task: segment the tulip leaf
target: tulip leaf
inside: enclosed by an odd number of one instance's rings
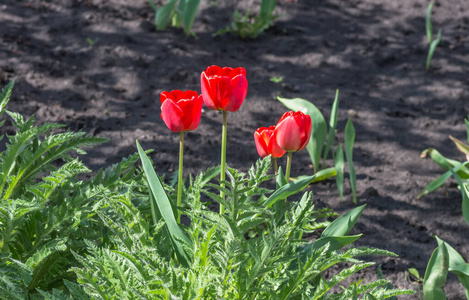
[[[448,268],[449,272],[451,272],[457,275],[459,280],[466,290],[469,290],[469,264],[466,263],[461,255],[450,245],[441,239],[436,236],[434,237],[437,239],[438,245],[445,244],[446,248],[448,252],[449,261]]]
[[[461,191],[462,197],[462,211],[463,217],[468,225],[469,225],[469,198],[468,183],[462,181],[462,179],[457,174],[457,173],[452,170],[451,171],[452,175],[455,177],[459,185]]]
[[[340,143],[339,142],[337,152],[335,156],[335,160],[336,180],[337,188],[339,192],[341,203],[343,200],[343,193],[344,173],[344,156],[342,147]]]
[[[279,200],[282,200],[292,195],[297,193],[307,187],[316,176],[316,174],[311,176],[310,176],[296,180],[292,182],[286,184],[278,189],[267,199],[266,200],[264,206],[267,208],[271,207],[274,204]]]
[[[278,172],[276,180],[276,188],[277,190],[287,184],[287,182],[282,170],[282,168],[280,165],[277,172]]]
[[[417,198],[419,198],[424,195],[428,194],[436,190],[441,187],[446,180],[451,177],[452,174],[451,171],[448,171],[443,174],[429,183],[422,191],[418,196]]]
[[[443,287],[445,285],[448,272],[449,264],[449,255],[445,243],[441,243],[433,252],[426,269],[423,285],[424,298],[427,300],[442,300],[446,299],[446,296]]]
[[[320,169],[320,165],[321,153],[323,148],[327,133],[327,125],[325,120],[322,114],[316,106],[310,102],[304,99],[298,98],[289,99],[285,98],[278,97],[277,99],[284,105],[289,109],[296,111],[301,111],[311,117],[312,125],[312,129],[311,138],[306,148],[312,161],[314,167],[315,173]]]
[[[310,182],[312,183],[319,182],[325,180],[329,178],[334,177],[337,175],[337,172],[335,168],[326,168],[328,169],[324,169],[314,174],[317,176]]]
[[[356,187],[356,175],[354,166],[353,161],[353,148],[355,137],[355,129],[350,118],[347,123],[345,128],[344,141],[345,154],[347,161],[349,169],[350,183],[352,191],[353,201],[354,204],[357,204]]]
[[[151,161],[140,145],[137,140],[136,144],[143,168],[152,196],[151,200],[155,200],[155,208],[157,207],[160,215],[164,220],[170,234],[170,239],[176,254],[181,264],[187,266],[189,265],[189,259],[183,245],[179,243],[184,242],[189,247],[192,245],[190,240],[179,226],[176,221],[174,209],[154,169]],[[153,219],[157,219],[155,215]]]
[[[432,148],[428,148],[422,152],[420,156],[421,158],[425,158],[428,156],[436,163],[441,167],[446,170],[448,171],[453,168],[457,166],[460,166],[460,162],[455,160],[449,159],[440,154],[436,149]],[[463,179],[469,179],[469,170],[467,167],[463,166],[457,171],[457,174]]]
[[[466,160],[469,161],[469,146],[467,145],[466,145],[458,139],[453,137],[450,135],[449,137],[455,144],[458,150],[462,152],[462,153],[466,155]]]
[[[177,0],[168,0],[168,2],[156,10],[155,21],[156,30],[163,30],[169,25],[177,3]]]
[[[181,0],[179,1],[184,2],[184,8],[182,12],[179,12],[182,17],[182,21],[186,35],[189,35],[191,31],[193,23],[197,14],[198,10],[201,0]]]
[[[340,249],[354,242],[359,239],[362,235],[363,234],[358,234],[360,235],[346,236],[330,236],[322,237],[316,240],[311,244],[311,248],[316,250],[319,249],[328,243],[330,243],[329,250],[330,251],[335,251]]]
[[[464,120],[467,128],[467,140],[469,144],[469,120],[466,119]]]
[[[322,232],[321,237],[343,236],[347,235],[356,223],[361,214],[366,206],[367,205],[363,205],[355,208],[346,213],[335,220]]]
[[[324,165],[327,158],[328,154],[330,148],[333,148],[336,131],[337,122],[338,118],[338,112],[339,104],[338,102],[339,90],[336,90],[336,93],[334,101],[332,106],[331,115],[329,121],[329,130],[327,138],[327,142],[323,154],[322,166]]]

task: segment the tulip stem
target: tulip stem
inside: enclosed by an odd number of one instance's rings
[[[287,158],[286,174],[285,177],[287,183],[289,183],[290,173],[291,168],[292,154],[293,153],[292,151],[288,151]]]
[[[226,154],[227,132],[227,112],[223,110],[223,117],[222,138],[221,159],[221,166],[220,175],[221,187],[225,189],[225,182]],[[220,214],[224,214],[224,207],[221,203],[220,206],[219,210]],[[225,200],[225,194],[222,190],[220,193],[220,197]]]
[[[278,174],[278,168],[277,161],[276,157],[273,157],[274,166],[275,176],[279,175]]]
[[[177,207],[178,211],[177,218],[177,222],[180,223],[181,214],[179,208],[181,206],[182,202],[182,198],[183,172],[183,160],[184,140],[184,131],[180,132],[180,139],[179,160],[178,180],[177,199]]]

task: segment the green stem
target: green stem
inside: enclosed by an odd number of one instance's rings
[[[286,172],[285,178],[287,183],[289,182],[291,166],[292,156],[293,151],[292,153],[292,151],[288,151],[287,161]]]
[[[225,186],[225,174],[226,156],[226,152],[227,132],[227,112],[223,110],[223,119],[222,138],[221,159],[221,168],[220,175],[221,187],[224,188]],[[221,203],[220,205],[220,209],[219,210],[220,214],[224,214],[224,207]],[[224,192],[220,192],[220,197],[225,200],[225,196]]]
[[[276,157],[273,157],[274,166],[275,176],[279,175],[278,174],[278,170],[277,159]]]
[[[182,187],[183,181],[182,177],[183,173],[183,160],[184,140],[184,132],[180,132],[180,139],[179,160],[178,181],[177,200],[178,214],[177,218],[177,222],[180,223],[181,214],[180,213],[179,207],[181,206],[182,200]]]

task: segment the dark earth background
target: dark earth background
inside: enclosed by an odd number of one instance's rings
[[[287,109],[275,99],[277,94],[289,98],[300,97],[311,101],[329,118],[335,90],[340,89],[338,136],[342,141],[346,120],[352,117],[357,133],[354,156],[359,204],[368,204],[352,233],[364,233],[356,245],[380,247],[399,254],[398,258],[374,257],[395,287],[417,289],[417,285],[405,278],[405,270],[416,267],[422,276],[432,252],[437,245],[434,235],[446,240],[467,259],[469,254],[469,228],[461,216],[461,196],[453,179],[441,189],[417,200],[418,193],[443,170],[432,162],[418,157],[423,149],[433,146],[449,158],[464,159],[448,138],[450,134],[462,140],[466,139],[464,119],[469,111],[469,0],[436,1],[432,18],[435,34],[441,27],[443,39],[436,50],[430,72],[424,72],[427,49],[425,29],[426,0],[381,1],[377,0],[320,0],[278,1],[276,12],[279,16],[274,26],[255,40],[242,40],[232,35],[212,37],[213,33],[229,24],[234,9],[257,8],[260,1],[242,0],[202,1],[193,29],[198,38],[186,37],[181,29],[170,28],[156,33],[153,24],[154,12],[145,0],[132,1],[118,0],[0,0],[0,85],[17,78],[9,109],[27,116],[35,114],[37,123],[52,122],[66,123],[72,130],[82,130],[97,136],[111,138],[109,142],[93,149],[82,160],[96,171],[136,152],[135,139],[139,140],[145,149],[155,149],[151,156],[160,174],[172,172],[177,168],[179,134],[169,132],[160,117],[159,92],[175,89],[200,91],[200,73],[209,65],[246,67],[249,84],[248,95],[239,112],[229,114],[227,162],[230,166],[245,170],[258,159],[252,134],[258,127],[273,125]],[[221,133],[221,113],[204,109],[199,129],[185,135],[185,175],[198,173],[202,169],[219,164]],[[348,180],[345,187],[345,201],[340,203],[335,182],[331,180],[312,186],[318,206],[328,206],[341,213],[353,208]],[[292,176],[313,173],[307,151],[294,154]],[[450,275],[445,289],[449,299],[464,299],[463,289],[455,276]],[[359,274],[366,280],[376,278],[377,266]],[[284,76],[284,84],[275,84],[269,78]],[[417,294],[399,299],[419,299]],[[86,42],[88,38],[96,41],[93,46]]]

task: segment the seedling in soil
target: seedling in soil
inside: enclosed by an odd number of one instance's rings
[[[149,4],[155,11],[155,24],[156,30],[164,30],[170,23],[174,27],[183,27],[184,31],[186,35],[194,35],[191,31],[201,0],[168,0],[165,4],[158,8],[153,0],[148,0]]]
[[[431,60],[433,56],[435,50],[441,40],[441,28],[438,32],[437,38],[434,41],[433,36],[433,31],[431,21],[431,14],[434,3],[434,1],[430,2],[427,9],[426,20],[426,31],[429,48],[426,63],[426,70],[428,71],[430,67]]]
[[[90,46],[94,46],[99,40],[99,38],[97,38],[94,40],[90,38],[88,38],[86,39]]]

